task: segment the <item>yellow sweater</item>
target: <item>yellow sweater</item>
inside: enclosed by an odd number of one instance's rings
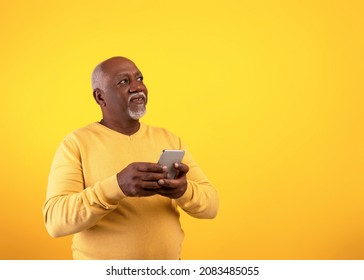
[[[179,259],[184,234],[180,224],[178,206],[192,216],[199,218],[214,218],[217,212],[219,201],[217,192],[198,166],[193,160],[180,139],[176,136],[162,128],[155,128],[142,123],[138,132],[130,136],[123,135],[98,123],[93,123],[68,135],[62,142],[55,155],[49,176],[46,200],[43,210],[46,227],[51,236],[57,237],[74,234],[72,247],[74,259]],[[187,175],[188,185],[187,190],[183,196],[174,200],[158,195],[140,198],[126,197],[120,189],[115,175],[132,162],[157,162],[163,149],[185,149],[186,153],[183,162],[189,166],[190,170]]]

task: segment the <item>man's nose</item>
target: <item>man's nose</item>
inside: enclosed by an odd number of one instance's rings
[[[138,92],[143,90],[143,87],[141,83],[137,81],[132,81],[130,85],[129,92],[131,93]]]

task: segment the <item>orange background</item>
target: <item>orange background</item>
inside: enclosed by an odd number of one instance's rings
[[[210,222],[181,215],[186,236],[182,259],[364,259],[364,135],[363,124],[364,6],[362,1],[244,1],[236,0],[214,1],[34,1],[16,0],[2,3],[0,11],[1,64],[0,71],[2,93],[1,112],[1,226],[0,259],[71,259],[71,237],[55,239],[48,236],[43,224],[42,211],[49,169],[55,150],[63,137],[72,130],[100,119],[100,112],[91,95],[90,76],[93,67],[102,60],[115,55],[122,55],[133,59],[144,74],[150,97],[147,114],[143,121],[152,125],[164,126],[182,137],[196,159],[218,189],[221,197],[221,207],[218,217]]]

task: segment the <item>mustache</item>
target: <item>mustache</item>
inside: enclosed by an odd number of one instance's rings
[[[144,92],[142,91],[138,92],[136,92],[131,94],[128,99],[128,103],[130,103],[133,98],[139,98],[143,97],[145,100],[146,102],[147,100],[147,98]]]

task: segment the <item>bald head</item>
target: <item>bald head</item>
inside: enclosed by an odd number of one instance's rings
[[[124,57],[118,56],[116,56],[108,59],[98,64],[92,72],[91,81],[93,92],[97,89],[99,89],[104,90],[109,77],[112,73],[116,66],[122,64],[132,64],[136,67],[134,63],[129,59]]]

